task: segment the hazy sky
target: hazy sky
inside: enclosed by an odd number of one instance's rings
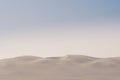
[[[120,0],[0,0],[0,58],[12,57],[17,56],[27,55],[44,56],[62,56],[68,54],[76,54],[93,56],[102,57],[116,56],[120,56]]]

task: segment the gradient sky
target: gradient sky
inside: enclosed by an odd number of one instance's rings
[[[42,56],[61,56],[69,54],[76,54],[94,56],[99,57],[120,56],[120,0],[0,0],[0,58],[12,57],[17,56],[27,55]]]

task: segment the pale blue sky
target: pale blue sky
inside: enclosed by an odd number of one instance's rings
[[[120,43],[120,11],[120,0],[0,0],[0,38],[1,36],[0,43],[0,51],[1,57],[9,57],[21,55],[30,55],[49,56],[53,56],[71,54],[79,54],[104,57],[107,56],[120,56],[120,49],[119,51]]]
[[[119,19],[120,19],[120,1],[118,0],[81,0],[0,0],[0,22],[1,22],[0,26],[4,26],[4,28],[7,27],[11,27],[10,29],[20,28],[20,27],[17,26],[21,26],[21,28],[24,28],[22,26],[26,26],[26,28],[29,28],[29,26],[49,25],[54,24],[70,24],[75,23],[89,22],[110,21],[115,21]],[[40,27],[38,28],[42,28],[44,27]],[[3,27],[1,28],[3,29]]]

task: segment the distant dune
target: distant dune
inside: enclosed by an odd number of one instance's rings
[[[98,58],[86,56],[80,55],[66,55],[68,56],[58,57],[47,57],[45,58],[33,56],[23,56],[14,58],[4,59],[0,60],[0,80],[120,80],[120,59],[119,57],[103,58]]]

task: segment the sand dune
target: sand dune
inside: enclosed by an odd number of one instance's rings
[[[119,57],[109,58],[96,58],[87,56],[79,55],[66,55],[68,56],[58,57],[49,57],[45,58],[32,56],[23,56],[14,58],[4,59],[0,60],[0,80],[120,80],[120,59]]]

